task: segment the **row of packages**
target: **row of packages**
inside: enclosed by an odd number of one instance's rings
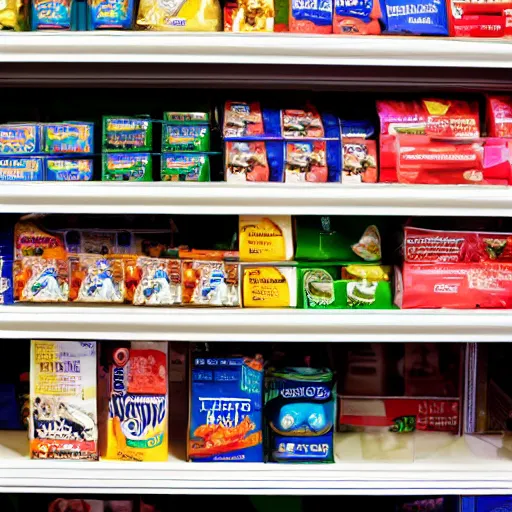
[[[284,32],[296,32],[377,35],[382,34],[487,37],[502,37],[510,35],[510,24],[512,5],[509,1],[475,0],[423,0],[414,3],[407,0],[316,0],[312,2],[297,0],[278,2],[271,0],[228,0],[221,9],[219,0],[184,0],[177,6],[171,6],[162,1],[141,0],[138,5],[132,0],[59,0],[49,4],[42,0],[9,0],[0,11],[0,28],[21,30],[92,30],[105,29],[181,31]]]
[[[15,301],[42,302],[127,303],[138,305],[238,306],[242,307],[328,309],[359,308],[367,309],[416,308],[512,308],[512,234],[505,228],[501,231],[488,231],[478,223],[478,230],[431,229],[434,224],[427,222],[421,227],[418,219],[402,228],[400,249],[390,251],[396,256],[389,256],[389,242],[394,239],[386,220],[380,218],[373,223],[362,217],[265,217],[243,216],[239,218],[238,241],[238,246],[220,250],[197,250],[184,246],[173,248],[170,230],[62,228],[42,229],[41,219],[22,219],[15,227],[13,236],[7,232],[0,250],[2,265],[1,297],[4,305]]]

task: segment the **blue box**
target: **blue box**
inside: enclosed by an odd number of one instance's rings
[[[6,124],[0,125],[0,155],[25,155],[36,154],[41,151],[41,126],[36,123],[24,123],[22,124]]]
[[[44,178],[44,159],[41,157],[17,157],[0,156],[0,181],[42,181]]]
[[[93,174],[93,161],[90,159],[71,159],[59,157],[48,157],[46,160],[46,181],[88,181],[92,180]]]
[[[188,456],[190,460],[202,462],[223,461],[246,462],[264,462],[262,435],[263,415],[262,407],[263,393],[263,362],[260,358],[238,357],[211,357],[207,356],[193,356],[191,372],[190,413],[189,427]]]
[[[94,123],[72,121],[74,122],[51,123],[43,125],[43,135],[42,152],[49,154],[93,154],[93,149]]]

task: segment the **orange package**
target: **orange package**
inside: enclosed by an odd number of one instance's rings
[[[357,0],[354,2],[348,2],[345,0],[335,0],[334,11],[333,32],[337,34],[356,35],[377,35],[381,34],[382,30],[380,21],[382,17],[382,14],[379,0]]]

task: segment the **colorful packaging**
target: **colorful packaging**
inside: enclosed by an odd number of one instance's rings
[[[261,106],[259,102],[253,102],[249,103],[243,102],[227,101],[225,105],[223,124],[223,136],[226,138],[233,138],[256,137],[264,134],[278,136],[278,127],[275,127],[275,122],[268,118],[268,113],[265,120],[268,126],[264,128],[264,121]]]
[[[188,254],[180,252],[180,258],[182,258],[182,303],[188,305],[221,306],[240,306],[239,262],[229,261],[201,259],[209,256],[204,256],[198,252],[193,251]],[[197,258],[193,260],[187,259],[187,256]]]
[[[297,306],[297,275],[295,266],[253,265],[242,265],[243,285],[243,308],[285,308]]]
[[[14,30],[18,31],[25,30],[27,23],[26,9],[23,0],[6,0],[0,8],[0,30]]]
[[[433,36],[448,36],[448,29],[447,8],[445,0],[421,0],[413,2],[409,0],[380,0],[383,4],[383,14],[384,32],[390,34],[426,35]]]
[[[108,257],[95,254],[88,254],[70,257],[69,261],[71,286],[70,285],[69,300],[77,302],[118,303],[124,302],[126,295],[124,261],[121,257]]]
[[[181,304],[182,273],[180,260],[157,258],[139,257],[136,261],[135,279],[132,287],[128,275],[130,269],[125,269],[126,273],[127,299],[131,298],[134,305],[168,305]]]
[[[487,123],[488,133],[490,137],[512,138],[512,98],[505,96],[489,96],[487,99]]]
[[[274,0],[237,0],[237,2],[227,3],[224,12],[224,31],[229,32],[274,32]]]
[[[90,159],[82,159],[54,158],[49,157],[45,159],[46,175],[46,181],[90,181],[93,177],[93,161]]]
[[[141,0],[139,6],[137,20],[137,24],[139,28],[147,30],[162,31],[198,31],[205,32],[220,31],[222,28],[222,17],[220,5],[218,0],[182,0],[175,4],[171,4],[165,0]]]
[[[328,182],[327,151],[327,142],[322,140],[318,141],[302,142],[287,142],[285,146],[286,155],[285,166],[285,182]]]
[[[189,437],[188,444],[188,458],[195,462],[219,462],[223,461],[242,462],[263,462],[263,441],[262,437],[263,413],[263,361],[260,355],[255,358],[243,357],[215,357],[207,354],[202,356],[193,355],[191,369]]]
[[[103,29],[131,29],[133,24],[134,12],[134,4],[133,0],[89,0],[89,26],[90,30]]]
[[[484,263],[437,263],[433,264],[413,263],[404,263],[402,270],[395,270],[395,304],[402,309],[418,308],[445,308],[464,309],[487,308],[512,308],[512,263],[502,263],[486,262]]]
[[[38,341],[31,341],[30,394],[31,417],[29,427],[30,451],[31,458],[55,459],[75,459],[98,460],[98,434],[96,392],[97,364],[96,342],[60,341]]]
[[[304,0],[290,0],[289,29],[290,32],[329,34],[333,32],[333,0],[313,0],[313,2],[304,2]]]
[[[108,419],[105,452],[101,455],[106,459],[148,462],[168,460],[168,413],[169,409],[168,390],[168,342],[129,342],[127,346],[117,346],[108,354],[109,402],[108,408],[109,412]]]
[[[152,156],[148,153],[115,153],[113,154],[104,154],[102,158],[102,181],[152,181]]]
[[[0,304],[7,305],[13,303],[14,299],[13,280],[14,280],[13,267],[13,260],[14,256],[13,245],[13,231],[11,226],[4,226],[0,232]]]
[[[72,12],[73,0],[31,0],[32,3],[31,24],[32,31],[44,29],[61,29],[68,30],[72,28]]]
[[[380,21],[382,16],[380,0],[334,0],[334,15],[333,32],[337,34],[354,35],[379,35],[381,32],[381,26]]]
[[[300,368],[271,369],[267,372],[265,382],[265,420],[267,428],[266,443],[267,456],[270,461],[277,462],[334,462],[334,434],[336,418],[336,389],[332,370],[324,369]]]
[[[375,183],[378,181],[377,148],[376,141],[359,138],[344,138],[342,143],[343,149],[343,168],[341,180],[343,184]]]
[[[293,259],[294,254],[292,225],[291,216],[278,216],[268,217],[246,216],[239,216],[239,240],[240,260],[252,262],[269,262],[288,261]]]
[[[152,150],[152,122],[149,118],[143,117],[135,117],[103,116],[103,128],[102,149],[106,152],[146,152]]]
[[[162,133],[162,152],[206,152],[210,151],[210,114],[205,112],[189,113],[165,112]]]
[[[86,154],[93,153],[93,147],[94,123],[78,122],[62,122],[64,123],[47,124],[43,124],[43,144],[42,151],[45,153],[55,154],[64,153],[77,153]]]
[[[279,176],[279,170],[284,165],[283,145],[279,142],[255,141],[241,142],[226,142],[225,147],[225,181],[230,182],[259,182],[278,181],[272,178]],[[270,168],[270,164],[275,164],[273,169]]]
[[[0,125],[0,155],[25,155],[37,153],[41,152],[41,130],[39,124],[34,123],[30,124],[8,124]]]
[[[42,181],[44,176],[44,160],[40,157],[0,157],[0,181]]]
[[[359,263],[378,264],[382,258],[382,246],[380,230],[378,225],[368,223],[364,217],[298,216],[295,219],[295,232],[296,244],[295,259],[299,261],[336,261],[342,264]]]
[[[323,265],[319,266],[299,265],[299,279],[298,286],[300,307],[307,309],[344,309],[348,308],[377,309],[393,309],[393,303],[392,289],[390,281],[391,273],[391,267],[368,265],[359,265],[355,264],[340,268],[333,265]]]
[[[512,2],[504,0],[495,1],[489,0],[450,0],[449,8],[450,22],[450,35],[454,37],[488,37],[499,38],[512,35]]]
[[[208,155],[202,154],[180,153],[167,153],[161,155],[161,169],[160,176],[162,181],[180,181],[203,182],[210,181],[210,160]]]
[[[66,512],[70,511],[73,512],[105,512],[104,501],[100,500],[76,499],[58,498],[49,504],[48,512]]]
[[[429,99],[418,101],[405,102],[397,101],[377,101],[377,110],[379,115],[381,127],[380,144],[380,181],[397,182],[396,169],[397,164],[396,143],[395,137],[400,134],[417,135],[427,135],[434,138],[476,139],[480,136],[479,114],[478,105],[474,102],[467,102],[459,100]]]

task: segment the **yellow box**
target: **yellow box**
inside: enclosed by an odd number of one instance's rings
[[[243,307],[270,308],[281,308],[296,307],[297,303],[297,278],[296,267],[292,266],[266,265],[245,265],[242,267],[243,283]]]

